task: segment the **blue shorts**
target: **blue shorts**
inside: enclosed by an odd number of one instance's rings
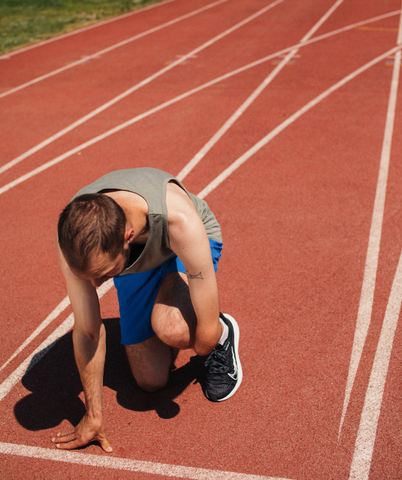
[[[120,315],[121,337],[121,343],[125,345],[137,344],[150,338],[155,334],[151,325],[151,316],[153,307],[160,287],[165,276],[171,272],[179,272],[186,273],[185,267],[178,257],[174,255],[157,268],[141,273],[135,273],[123,276],[114,277],[114,283],[116,287],[118,296]],[[215,272],[217,271],[218,261],[221,257],[222,243],[209,239],[211,251]]]

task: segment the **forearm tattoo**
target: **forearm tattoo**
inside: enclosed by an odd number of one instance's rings
[[[186,274],[189,280],[190,279],[199,279],[203,280],[204,279],[202,275],[202,274],[201,270],[198,274],[194,275],[190,274],[188,270],[186,270]]]

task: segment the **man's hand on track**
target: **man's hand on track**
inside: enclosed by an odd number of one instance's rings
[[[109,453],[113,450],[106,437],[103,422],[97,422],[89,418],[86,414],[78,425],[72,431],[64,433],[58,433],[52,440],[58,449],[69,449],[67,450],[78,448],[84,446],[93,441],[98,441],[105,452]]]

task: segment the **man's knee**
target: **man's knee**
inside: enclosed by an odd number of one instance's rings
[[[171,272],[165,276],[154,305],[151,320],[153,329],[158,337],[166,344],[175,348],[184,349],[192,346],[195,333],[196,319],[195,313],[193,308],[185,275],[179,272]]]
[[[154,336],[139,344],[129,345],[125,347],[127,356],[133,377],[140,388],[148,392],[154,392],[165,387],[168,382],[170,373],[170,369],[172,362],[172,352],[171,348],[161,342],[158,337]]]
[[[183,318],[182,312],[177,308],[160,304],[154,306],[152,314],[152,328],[160,340],[164,343],[172,347],[183,348],[189,344],[189,328],[186,322]]]
[[[169,375],[167,375],[166,378],[159,378],[155,379],[145,378],[137,378],[135,379],[137,384],[140,388],[146,392],[151,393],[156,392],[164,388],[167,384],[169,380]]]

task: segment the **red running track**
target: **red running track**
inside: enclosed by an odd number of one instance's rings
[[[276,0],[171,0],[0,58],[0,230],[2,235],[0,318],[3,333],[0,352],[0,459],[3,478],[74,478],[83,475],[93,478],[289,479],[402,479],[401,397],[402,330],[399,324],[402,295],[402,232],[400,68],[402,36],[400,0]],[[49,442],[54,433],[77,423],[84,412],[82,389],[74,363],[70,330],[73,321],[55,251],[55,227],[60,211],[78,189],[111,170],[143,166],[160,168],[179,176],[191,191],[206,198],[222,225],[225,247],[218,275],[222,311],[229,311],[240,324],[244,383],[229,402],[214,405],[205,399],[198,382],[201,366],[193,352],[181,352],[169,386],[160,394],[142,394],[130,379],[119,341],[118,306],[112,287],[99,291],[108,338],[104,394],[104,415],[113,455],[104,454],[96,444],[76,452],[59,452]]]

